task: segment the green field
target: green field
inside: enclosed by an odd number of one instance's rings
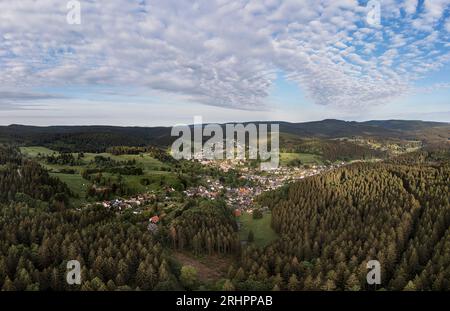
[[[280,153],[280,162],[282,166],[287,166],[290,161],[298,159],[299,160],[304,164],[322,164],[322,160],[320,156],[314,154],[302,153]]]
[[[52,150],[45,147],[41,147],[35,146],[37,147],[20,147],[20,149],[21,153],[29,157],[34,158],[38,156],[40,154],[44,156],[51,155],[56,152]]]
[[[94,160],[95,156],[101,156],[109,158],[116,161],[121,161],[136,160],[137,164],[146,170],[149,171],[159,170],[164,167],[167,167],[167,165],[152,157],[148,154],[136,155],[114,155],[107,153],[84,153],[83,163],[87,165],[90,162]],[[21,153],[31,158],[36,158],[38,155],[45,156],[59,153],[55,151],[44,147],[20,147]],[[77,153],[74,153],[74,156],[77,156]],[[74,167],[75,169],[78,167]]]
[[[79,205],[83,202],[85,201],[86,195],[87,187],[89,183],[80,176],[81,175],[75,174],[50,173],[51,176],[59,178],[62,182],[66,183],[67,185],[73,193],[77,195],[77,198],[71,200],[74,205]]]
[[[273,241],[279,237],[271,227],[271,220],[272,216],[271,213],[265,213],[262,219],[253,219],[252,214],[247,213],[243,213],[238,220],[241,224],[240,233],[240,240],[247,240],[248,234],[250,230],[252,230],[255,238],[254,243],[258,246],[263,247],[269,244]]]
[[[176,176],[172,173],[166,170],[169,166],[148,154],[132,155],[114,155],[107,153],[85,153],[79,165],[74,166],[54,164],[50,164],[46,163],[45,156],[59,153],[44,147],[20,147],[21,153],[27,157],[36,159],[42,165],[54,176],[66,183],[73,192],[79,196],[79,200],[84,200],[89,182],[85,180],[81,177],[81,173],[84,169],[91,168],[95,168],[95,164],[92,164],[96,156],[102,156],[117,161],[123,161],[136,160],[136,166],[143,169],[144,174],[139,176],[133,175],[123,175],[122,177],[128,187],[135,193],[140,193],[152,190],[158,190],[160,187],[159,183],[162,179],[170,184],[176,181]],[[141,180],[145,178],[149,179],[153,182],[148,185],[142,185]],[[61,173],[65,169],[75,170],[75,174]],[[103,176],[113,175],[105,172]],[[76,152],[73,157],[77,158],[78,154]]]
[[[101,153],[97,154],[93,153],[85,153],[84,156],[83,161],[87,162],[87,163],[94,160],[95,156],[102,156],[117,161],[121,161],[136,160],[137,164],[147,171],[158,171],[163,167],[167,167],[167,165],[154,158],[147,154],[137,155],[114,155],[107,153]]]

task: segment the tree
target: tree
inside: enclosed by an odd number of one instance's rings
[[[186,289],[193,290],[197,285],[198,281],[197,276],[197,272],[195,268],[191,266],[183,266],[181,269],[180,280],[182,284]]]
[[[405,285],[404,291],[416,291],[416,287],[413,282],[414,281],[409,281],[406,286]]]
[[[232,282],[228,279],[226,279],[224,284],[222,288],[225,291],[234,291],[235,289],[235,288]]]
[[[98,291],[107,291],[108,289],[107,287],[101,279],[97,277],[95,277],[91,282],[91,286],[93,290]]]
[[[248,234],[247,241],[249,243],[253,243],[254,241],[254,234],[252,230],[250,230]]]
[[[17,289],[14,286],[13,282],[11,281],[9,277],[6,277],[5,281],[1,290],[4,291],[14,291]]]
[[[296,275],[294,274],[293,273],[289,279],[288,284],[288,289],[291,291],[295,291],[299,289],[299,282]]]
[[[259,219],[263,218],[263,214],[261,210],[261,209],[258,208],[254,210],[253,213],[253,219]]]
[[[346,290],[353,291],[359,291],[360,289],[360,283],[357,277],[354,273],[352,273],[347,280],[345,287]]]
[[[234,279],[236,282],[240,282],[244,280],[246,276],[244,269],[241,266],[237,271],[234,277]]]
[[[327,279],[327,281],[325,283],[322,287],[323,290],[328,291],[334,291],[336,289],[336,285],[334,281],[330,279]]]

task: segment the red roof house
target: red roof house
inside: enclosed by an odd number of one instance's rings
[[[156,215],[150,218],[150,222],[155,223],[155,224],[159,222],[160,219],[159,216]]]

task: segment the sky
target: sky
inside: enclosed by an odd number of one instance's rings
[[[376,119],[418,119],[450,122],[450,0],[382,0],[378,1],[338,0],[103,0],[84,0],[76,1],[54,0],[0,0],[0,124],[59,125],[113,125],[148,126],[193,123],[194,116],[202,116],[205,122],[273,120],[299,122],[332,118],[358,121]]]

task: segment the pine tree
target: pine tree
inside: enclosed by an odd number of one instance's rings
[[[226,279],[224,284],[222,288],[222,290],[227,291],[234,291],[235,289],[235,288],[232,282],[228,279]]]
[[[406,286],[405,285],[404,291],[416,291],[416,287],[412,281],[409,281]]]
[[[247,241],[249,243],[253,243],[254,241],[254,234],[252,230],[250,230],[248,234]]]
[[[197,276],[197,272],[195,268],[191,266],[183,266],[181,269],[180,280],[184,287],[188,289],[194,289],[197,285],[198,281]]]
[[[293,273],[289,279],[288,284],[288,289],[291,291],[295,291],[299,289],[299,282],[296,275],[294,274]]]
[[[359,291],[360,289],[360,283],[356,275],[352,273],[348,279],[347,280],[345,287],[346,290],[353,291]]]
[[[15,291],[16,289],[13,283],[10,279],[11,278],[7,277],[6,278],[1,290],[4,291]]]

